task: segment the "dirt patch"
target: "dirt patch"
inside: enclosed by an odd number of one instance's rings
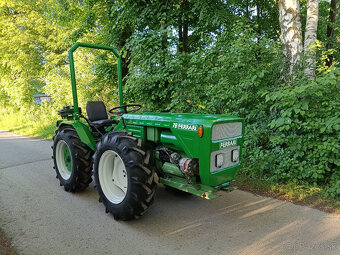
[[[17,255],[17,254],[12,246],[8,240],[0,230],[0,255]]]

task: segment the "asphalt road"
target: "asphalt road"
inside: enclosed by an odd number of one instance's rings
[[[59,185],[52,168],[50,141],[44,141],[0,131],[0,226],[12,240],[12,244],[20,254],[75,254],[148,254],[262,254],[340,254],[340,217],[313,209],[237,190],[230,193],[223,193],[219,198],[209,201],[195,196],[179,197],[160,187],[155,197],[155,202],[147,213],[139,220],[127,222],[115,221],[111,215],[105,213],[103,205],[98,202],[98,195],[92,183],[86,191],[77,194],[67,193]]]

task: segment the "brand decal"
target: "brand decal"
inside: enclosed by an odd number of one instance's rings
[[[225,147],[235,146],[237,144],[237,140],[231,140],[229,141],[221,142],[220,145],[220,149],[227,148]]]
[[[186,124],[178,123],[173,123],[173,128],[185,130],[197,131],[197,126],[195,125]]]

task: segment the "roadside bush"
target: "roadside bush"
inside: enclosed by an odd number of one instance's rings
[[[280,86],[274,91],[265,93],[266,101],[270,106],[273,116],[269,125],[269,135],[268,149],[263,151],[263,161],[269,159],[271,163],[271,167],[267,168],[263,168],[265,176],[277,183],[284,183],[290,181],[297,183],[305,182],[312,185],[329,186],[328,194],[334,197],[340,197],[340,185],[339,181],[340,173],[340,111],[340,70],[334,70],[327,72],[319,73],[315,81],[306,80],[302,78],[297,80],[293,86],[288,86],[284,85]]]

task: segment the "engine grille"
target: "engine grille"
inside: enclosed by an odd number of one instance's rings
[[[212,139],[213,141],[222,139],[235,137],[243,135],[242,134],[242,123],[240,122],[230,122],[232,123],[227,123],[217,124],[212,127]]]

